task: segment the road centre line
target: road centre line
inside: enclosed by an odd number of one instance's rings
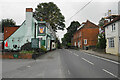
[[[83,60],[93,65],[95,64],[91,62],[84,58],[82,58]]]
[[[78,56],[80,55],[77,55],[75,52],[74,55]]]
[[[71,74],[69,70],[68,71],[69,76]]]
[[[73,51],[68,50],[69,52],[74,54],[76,56],[80,56],[78,55],[77,54],[72,52]]]
[[[103,69],[102,68],[103,71],[119,79],[120,79],[120,78],[119,78],[115,75],[107,70]]]
[[[107,59],[100,57],[93,55],[94,54],[84,53],[86,54],[94,57],[98,57],[97,58],[105,60],[116,64],[120,64],[119,62],[114,61]]]

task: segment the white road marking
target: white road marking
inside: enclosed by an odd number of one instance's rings
[[[78,55],[77,54],[72,52],[73,51],[67,50],[71,53],[70,54],[72,53],[76,56],[80,56]]]
[[[77,55],[75,52],[74,55],[78,56],[80,55]]]
[[[27,66],[28,68],[32,66]]]
[[[93,65],[95,64],[89,61],[84,58],[82,58],[82,59],[91,64]]]
[[[69,70],[68,71],[69,76],[71,74]]]
[[[119,78],[117,76],[110,72],[104,69],[102,69],[102,70],[111,75],[117,78]]]
[[[100,57],[87,53],[84,54],[86,54],[94,57],[98,57],[97,58],[105,60],[116,64],[120,64],[119,62],[114,61],[107,59]]]

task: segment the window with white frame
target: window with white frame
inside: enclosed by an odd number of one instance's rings
[[[115,30],[115,24],[114,22],[114,26],[113,30]]]
[[[79,42],[78,40],[78,47],[80,47]]]
[[[76,42],[75,41],[74,46],[76,46]]]
[[[87,39],[84,39],[84,44],[87,44]]]
[[[113,24],[112,26],[112,32],[113,30]]]
[[[120,36],[119,38],[119,43],[120,41]]]
[[[115,31],[115,24],[116,23],[112,24],[112,31]]]
[[[114,47],[114,38],[110,38],[108,39],[109,41],[109,47]]]

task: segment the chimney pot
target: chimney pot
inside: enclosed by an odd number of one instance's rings
[[[26,12],[33,12],[33,9],[31,8],[26,8]]]

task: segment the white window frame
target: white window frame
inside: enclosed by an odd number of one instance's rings
[[[119,43],[120,41],[120,35],[119,37]]]
[[[115,27],[115,23],[114,22],[113,27],[114,25],[113,30],[117,29]]]
[[[115,46],[114,42],[114,38],[110,38],[108,39],[109,45],[110,48],[114,48]]]
[[[112,24],[112,31],[115,31],[116,27],[115,29],[115,24],[116,23]]]
[[[113,30],[113,23],[112,25],[112,32]]]
[[[87,44],[87,39],[84,39],[84,44]]]
[[[74,46],[76,46],[76,42],[75,41]]]
[[[78,40],[78,47],[80,47],[79,43],[80,43]]]

